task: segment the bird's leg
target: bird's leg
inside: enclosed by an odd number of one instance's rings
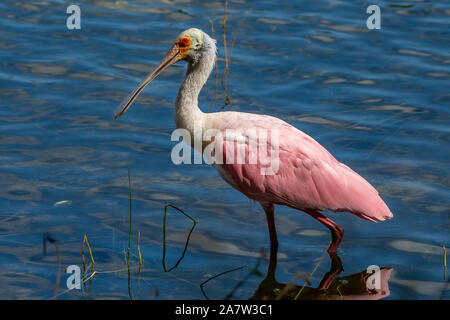
[[[329,253],[331,258],[333,258],[332,255],[336,253],[338,247],[343,237],[344,233],[344,229],[337,224],[335,222],[316,211],[314,210],[305,210],[306,214],[307,213],[323,224],[329,228],[332,234],[332,241],[328,249],[328,253]]]
[[[261,202],[261,204],[265,212],[270,236],[270,244],[271,242],[270,251],[270,257],[271,261],[274,260],[276,261],[277,256],[278,244],[274,216],[274,205],[271,203],[265,203]]]
[[[327,290],[338,274],[340,274],[343,270],[342,263],[340,259],[336,253],[330,253],[331,262],[331,266],[330,271],[327,272],[324,276],[317,289],[320,290]]]

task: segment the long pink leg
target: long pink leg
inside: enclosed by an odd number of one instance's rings
[[[271,259],[276,259],[278,246],[278,243],[276,231],[274,216],[274,205],[271,203],[260,202],[265,212],[269,231],[270,236],[271,250],[271,255],[270,253]]]
[[[303,210],[307,213],[323,224],[329,228],[332,234],[332,241],[328,249],[328,254],[332,254],[336,253],[338,247],[343,237],[344,233],[344,229],[337,224],[335,222],[316,211],[312,210]]]

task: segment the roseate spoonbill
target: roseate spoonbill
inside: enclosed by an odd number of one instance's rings
[[[327,252],[334,254],[343,236],[343,228],[319,212],[329,210],[337,212],[348,211],[360,217],[374,222],[393,217],[392,213],[373,187],[363,178],[347,166],[336,160],[328,151],[312,138],[293,126],[273,116],[230,111],[210,113],[203,113],[198,106],[198,95],[209,76],[215,63],[216,55],[216,41],[199,29],[191,28],[181,33],[175,42],[157,67],[116,109],[114,119],[118,118],[125,113],[142,90],[163,71],[177,61],[184,60],[188,63],[187,73],[178,93],[175,104],[175,121],[177,128],[187,129],[194,137],[194,127],[200,125],[202,130],[214,129],[220,132],[232,129],[235,134],[241,134],[244,147],[250,148],[249,152],[258,152],[248,142],[252,137],[247,136],[250,128],[277,130],[279,134],[279,167],[276,174],[262,175],[258,164],[213,164],[225,181],[251,199],[259,202],[266,213],[271,245],[271,256],[278,246],[274,217],[274,205],[284,205],[305,212],[326,226],[331,232],[333,238]],[[233,145],[224,139],[222,147],[224,156],[230,150],[234,151]],[[267,145],[268,150],[274,146]]]

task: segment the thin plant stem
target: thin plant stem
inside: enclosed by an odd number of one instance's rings
[[[215,104],[217,100],[218,96],[218,63],[216,58],[215,60],[215,88],[214,97],[212,102],[209,108],[208,112],[210,112]],[[211,28],[211,34],[213,39],[215,39],[215,34],[213,20],[211,19],[209,19],[210,24]]]
[[[164,207],[163,228],[163,255],[162,260],[163,268],[165,272],[169,272],[178,266],[181,261],[183,258],[187,249],[190,239],[190,237],[197,223],[197,220],[182,210],[177,207],[170,204],[166,204]],[[166,224],[167,210],[168,206],[175,209],[193,221],[193,225],[188,235],[183,252],[181,256],[178,260],[175,265],[168,270],[167,270],[165,262],[166,250]]]
[[[326,252],[324,252],[321,257],[317,263],[315,267],[309,276],[310,279],[316,271],[324,257],[325,257]],[[306,282],[300,289],[294,298],[294,300],[297,300],[304,289],[306,285]]]
[[[85,244],[86,244],[87,247],[90,255],[91,261],[91,272],[95,271],[94,270],[95,263],[92,252],[91,248],[89,244],[88,239],[85,233],[83,240],[82,250],[83,264],[83,268],[85,268],[84,248]]]
[[[203,286],[208,282],[216,278],[226,274],[229,273],[245,268],[247,266],[243,266],[239,267],[222,272],[211,277],[206,280],[200,284],[200,288],[202,292],[202,293],[207,300],[209,300],[209,298],[204,291]]]
[[[137,245],[138,249],[139,265],[139,274],[140,274],[142,266],[142,257],[140,249],[140,230],[138,233],[138,243]]]
[[[225,3],[224,14],[222,24],[223,46],[224,44],[225,66],[225,67],[221,77],[221,81],[222,87],[223,88],[226,95],[225,103],[222,107],[222,109],[226,107],[228,105],[232,105],[232,100],[230,94],[229,96],[228,87],[228,79],[229,63],[230,57],[228,54],[228,50],[226,34],[226,26],[228,18],[227,19],[228,0]]]
[[[447,247],[443,246],[444,263],[444,280],[446,280],[446,275],[447,265],[446,252],[446,248]]]
[[[128,167],[128,173],[129,191],[129,233],[127,257],[126,261],[127,263],[127,265],[129,265],[129,261],[131,245],[131,239],[132,221],[132,196],[131,185],[130,170]]]
[[[133,300],[131,293],[131,280],[130,265],[130,261],[131,241],[132,221],[132,196],[131,183],[130,170],[128,167],[128,172],[129,192],[129,235],[128,248],[126,257],[126,261],[128,276],[128,293],[131,301],[132,300]]]
[[[86,284],[85,277],[86,269],[84,253],[84,249],[85,243],[87,247],[91,258],[91,272],[94,273],[94,269],[95,263],[90,245],[89,244],[86,234],[85,233],[83,240],[82,249],[83,269],[83,283],[86,289]],[[91,276],[89,279],[89,284],[87,289],[88,293],[90,290],[92,278]]]

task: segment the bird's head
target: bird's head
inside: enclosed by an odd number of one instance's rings
[[[191,28],[181,33],[176,41],[175,45],[176,45],[180,53],[181,58],[191,62],[195,62],[199,60],[202,54],[204,42],[204,33],[199,29],[195,28]]]
[[[114,119],[118,119],[121,115],[125,113],[142,90],[162,72],[177,61],[184,60],[191,64],[195,64],[203,57],[206,52],[210,53],[209,56],[213,55],[215,59],[216,49],[215,40],[211,39],[208,35],[199,29],[195,28],[190,28],[181,33],[160,63],[155,69],[118,107],[115,111],[114,115]]]

